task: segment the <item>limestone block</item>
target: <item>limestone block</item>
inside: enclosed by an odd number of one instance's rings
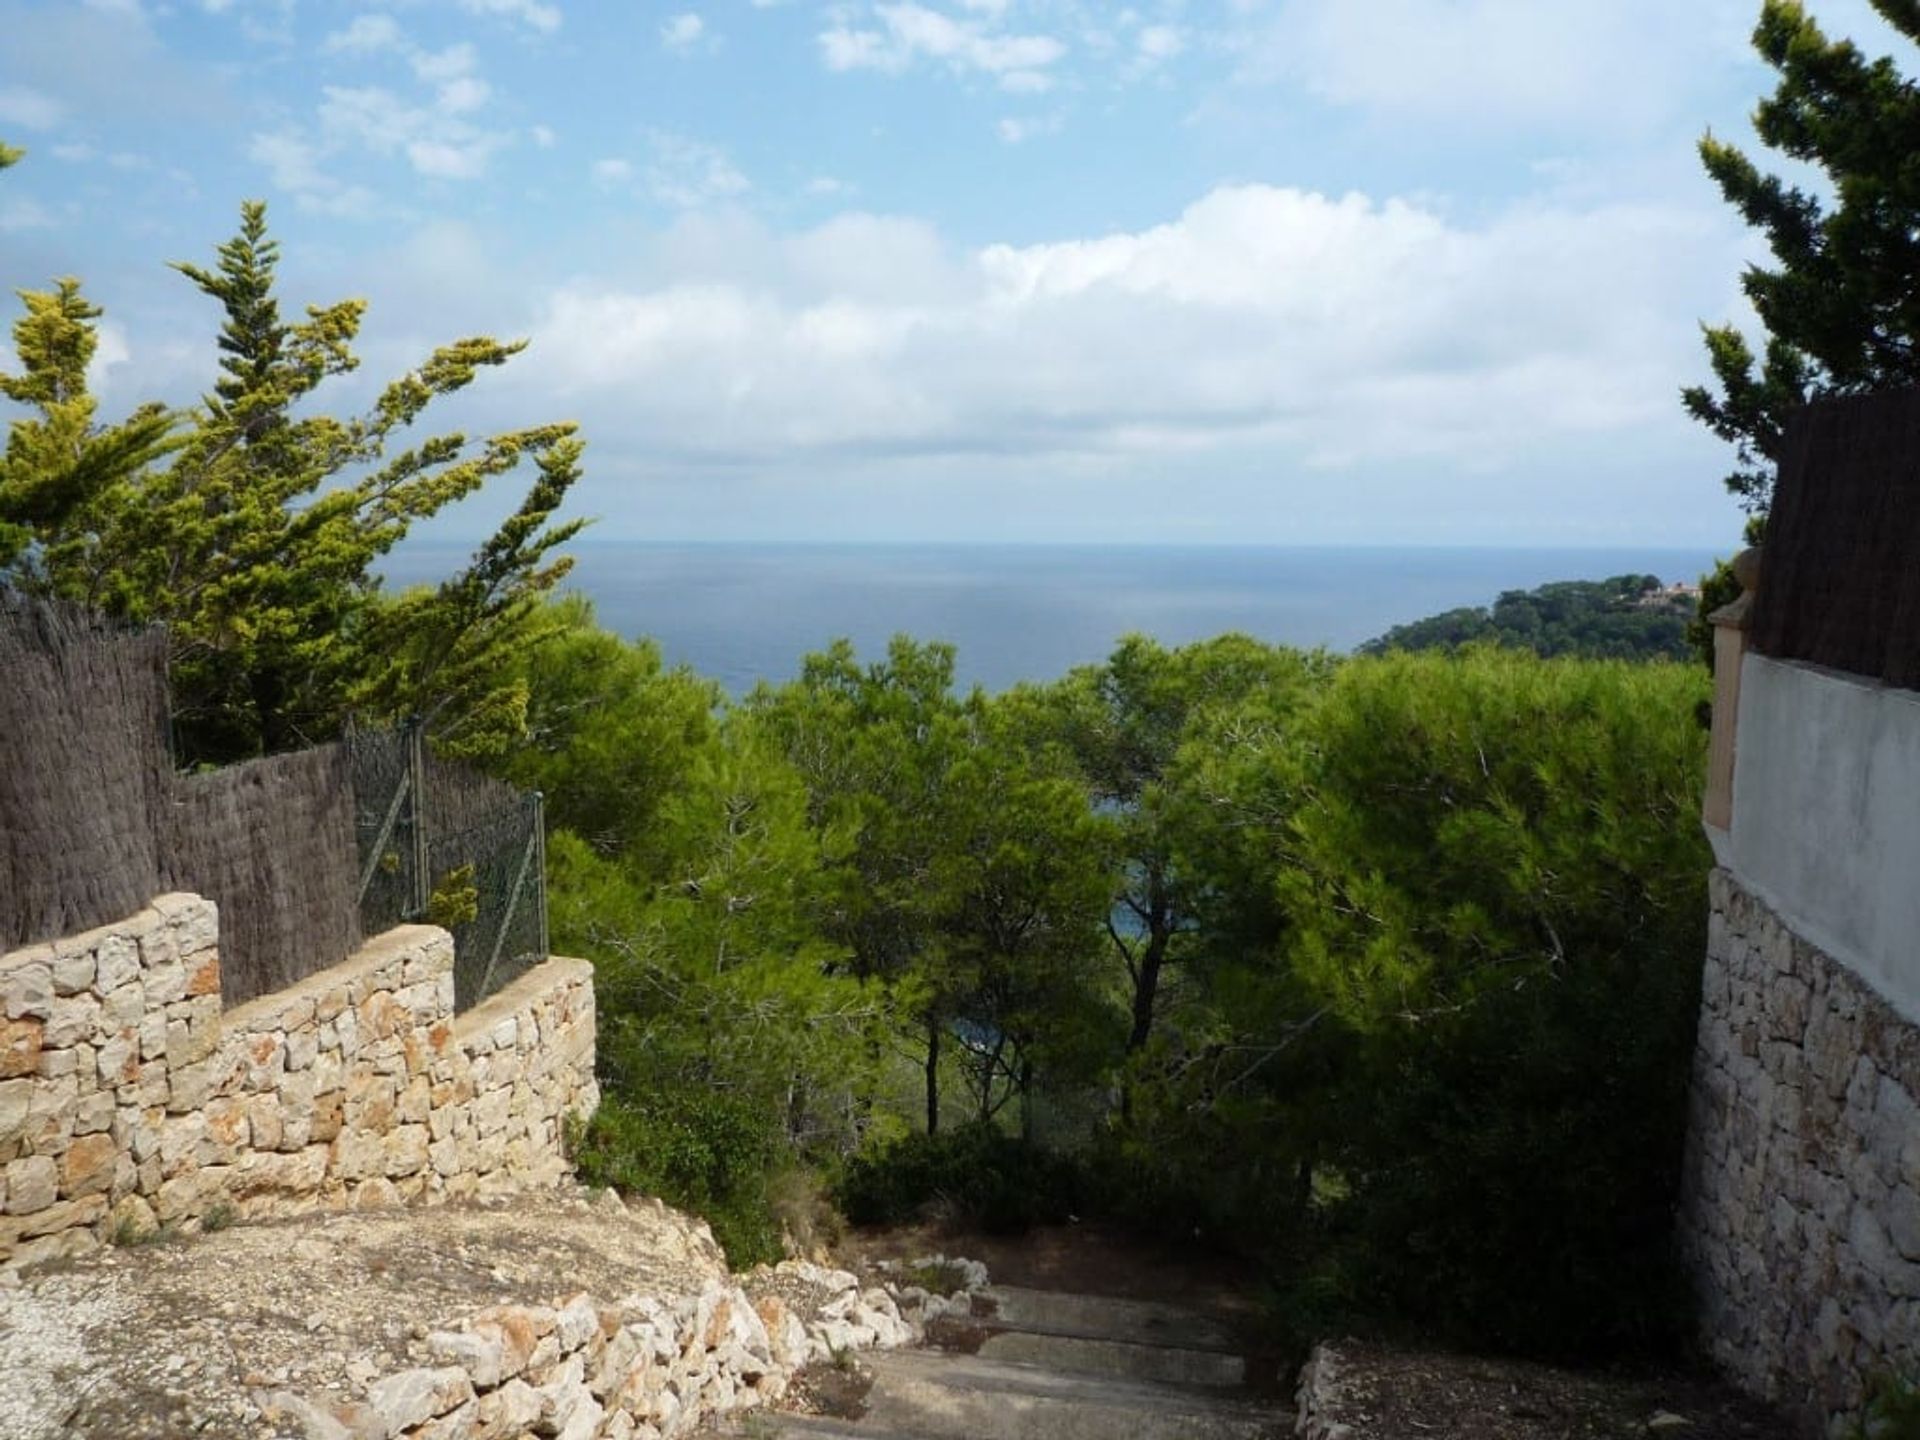
[[[385,1435],[392,1436],[450,1411],[474,1398],[473,1388],[465,1372],[456,1365],[403,1371],[375,1382],[367,1388],[367,1402],[385,1425]]]
[[[577,1293],[558,1311],[556,1319],[556,1333],[563,1351],[573,1351],[585,1347],[590,1340],[598,1336],[600,1329],[598,1311],[586,1293]]]
[[[345,1098],[343,1090],[334,1089],[315,1095],[308,1123],[311,1141],[317,1143],[332,1141],[341,1133]]]
[[[0,1011],[9,1019],[32,1018],[47,1019],[55,997],[52,970],[54,952],[47,946],[36,950],[7,956],[4,963],[0,963]],[[27,959],[27,955],[45,957]]]
[[[74,953],[57,952],[50,968],[55,998],[79,994],[93,987],[96,971],[95,955],[90,949]]]
[[[102,1039],[96,1053],[96,1071],[100,1085],[111,1088],[136,1081],[139,1074],[138,1036],[136,1030],[127,1027],[108,1034]]]
[[[142,969],[150,971],[177,962],[180,954],[174,931],[155,910],[144,911],[129,924],[129,930],[134,936]]]
[[[106,1217],[109,1203],[105,1193],[94,1193],[81,1197],[57,1202],[25,1217],[19,1232],[24,1240],[94,1225]]]
[[[169,1058],[170,1093],[165,1105],[173,1114],[186,1114],[198,1110],[210,1097],[220,1076],[219,1058],[211,1055],[192,1062],[175,1066]]]
[[[425,1075],[415,1075],[400,1091],[396,1102],[395,1113],[399,1121],[408,1124],[423,1124],[427,1122],[431,1108],[430,1097],[431,1088]]]
[[[287,1033],[285,1069],[290,1073],[307,1071],[313,1065],[318,1052],[318,1033],[316,1028],[310,1025],[291,1030]]]
[[[478,1427],[478,1399],[461,1405],[444,1415],[424,1423],[410,1434],[410,1440],[477,1440],[480,1434]]]
[[[345,1180],[358,1180],[384,1175],[386,1168],[385,1138],[376,1133],[355,1129],[342,1129],[334,1140],[330,1172]]]
[[[522,1375],[531,1366],[540,1341],[552,1334],[557,1324],[557,1313],[548,1307],[503,1305],[488,1308],[477,1315],[468,1329],[479,1336],[497,1335],[502,1348],[502,1375],[510,1377]]]
[[[77,1137],[61,1157],[61,1177],[60,1188],[62,1195],[72,1198],[104,1192],[111,1188],[118,1151],[110,1134],[94,1133]]]
[[[537,1391],[520,1379],[509,1379],[496,1390],[480,1398],[478,1404],[478,1418],[482,1433],[490,1435],[517,1436],[531,1429],[541,1416],[541,1399]]]
[[[157,1154],[162,1174],[171,1177],[198,1166],[211,1151],[207,1135],[207,1116],[199,1110],[168,1119],[160,1125]]]
[[[63,1141],[72,1134],[80,1093],[78,1076],[70,1075],[51,1079],[42,1079],[31,1087],[27,1128],[27,1139],[33,1148],[45,1152],[63,1148]]]
[[[0,1020],[0,1079],[33,1074],[38,1070],[43,1043],[44,1023],[40,1018],[24,1017]]]
[[[110,1092],[95,1091],[80,1096],[76,1102],[72,1130],[74,1135],[82,1136],[110,1130],[117,1112],[115,1098]]]
[[[423,1125],[401,1125],[386,1136],[383,1143],[384,1173],[395,1178],[414,1175],[427,1166],[429,1140],[427,1128]]]
[[[230,1162],[249,1142],[248,1099],[238,1096],[222,1096],[209,1101],[204,1108],[207,1138],[215,1156],[223,1162]]]
[[[176,958],[160,964],[147,966],[144,976],[144,986],[150,1005],[165,1006],[186,997],[189,977],[186,966]]]
[[[10,1161],[6,1168],[7,1214],[17,1216],[34,1214],[53,1205],[58,1196],[59,1182],[59,1168],[55,1160],[49,1156],[36,1155]]]
[[[251,1147],[258,1151],[270,1151],[279,1149],[282,1143],[284,1128],[280,1101],[274,1093],[251,1096],[244,1104]]]
[[[139,1058],[144,1062],[156,1060],[164,1057],[166,1047],[168,1019],[164,1009],[149,1009],[139,1020],[136,1027]]]
[[[392,1182],[383,1177],[376,1176],[359,1182],[353,1186],[348,1208],[359,1211],[399,1208],[402,1202],[402,1195]]]
[[[137,944],[129,935],[118,933],[110,933],[103,936],[94,949],[95,973],[94,988],[103,995],[139,980],[141,971],[140,956]]]
[[[222,991],[221,968],[217,951],[207,948],[185,956],[181,962],[185,977],[185,996],[190,997],[218,996]]]
[[[459,1365],[478,1389],[493,1389],[501,1382],[504,1349],[498,1330],[485,1333],[458,1331],[437,1331],[429,1334],[425,1342],[429,1356],[442,1365]]]
[[[28,1077],[0,1081],[0,1147],[19,1140],[27,1131],[35,1082]]]

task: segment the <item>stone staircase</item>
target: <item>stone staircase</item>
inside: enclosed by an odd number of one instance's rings
[[[876,1352],[860,1357],[874,1380],[860,1419],[775,1414],[755,1416],[744,1435],[813,1440],[1274,1440],[1292,1432],[1292,1410],[1273,1392],[1272,1377],[1249,1375],[1242,1347],[1230,1328],[1201,1313],[1161,1303],[998,1285],[977,1296],[976,1317],[947,1331],[963,1348]]]

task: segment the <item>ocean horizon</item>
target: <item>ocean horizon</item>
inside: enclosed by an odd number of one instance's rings
[[[671,664],[686,664],[736,694],[797,674],[803,656],[846,636],[865,659],[878,657],[896,632],[955,645],[958,683],[1000,690],[1024,680],[1043,681],[1106,657],[1125,634],[1142,632],[1171,647],[1238,630],[1270,643],[1345,652],[1397,625],[1462,606],[1490,604],[1501,591],[1636,572],[1691,583],[1712,566],[1714,551],[1685,548],[1493,548],[666,542],[579,539],[567,547],[577,564],[562,588],[591,598],[601,624],[630,638],[651,637]],[[408,545],[389,557],[382,571],[395,587],[441,579],[464,564],[471,547],[435,541]]]

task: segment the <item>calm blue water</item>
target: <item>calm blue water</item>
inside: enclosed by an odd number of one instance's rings
[[[1346,650],[1398,624],[1458,606],[1490,603],[1500,591],[1565,579],[1595,579],[1632,572],[1691,582],[1712,563],[1709,552],[1688,550],[1586,550],[658,544],[582,541],[570,547],[578,561],[568,585],[592,598],[602,623],[624,634],[653,636],[671,662],[685,662],[739,694],[759,680],[792,677],[803,654],[839,636],[851,637],[863,655],[877,655],[897,631],[956,644],[959,679],[997,690],[1023,679],[1047,679],[1108,654],[1117,638],[1138,630],[1172,646],[1237,629],[1271,642]],[[395,585],[442,578],[467,558],[458,547],[420,545],[396,554],[385,568]]]

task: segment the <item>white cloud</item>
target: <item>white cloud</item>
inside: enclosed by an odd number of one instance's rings
[[[439,51],[414,51],[410,56],[410,62],[415,73],[421,80],[431,83],[443,83],[469,75],[477,68],[477,59],[473,45],[467,42],[459,42]]]
[[[1275,10],[1257,12],[1235,37],[1241,79],[1302,85],[1329,101],[1401,118],[1471,125],[1510,125],[1516,123],[1643,124],[1669,117],[1696,92],[1698,76],[1725,65],[1729,23],[1737,13],[1751,26],[1752,6],[1744,0],[1696,0],[1684,6],[1665,0],[1615,0],[1603,5],[1542,4],[1537,0],[1283,0]]]
[[[51,97],[24,86],[0,85],[0,122],[30,130],[45,130],[51,128],[63,118],[63,107]]]
[[[55,222],[52,214],[42,205],[28,196],[0,195],[0,233],[11,233],[52,227]]]
[[[649,134],[650,158],[645,172],[648,189],[656,200],[676,208],[691,209],[743,195],[751,186],[721,148],[669,132],[656,131]]]
[[[1157,24],[1144,27],[1136,35],[1136,50],[1141,57],[1157,61],[1173,58],[1183,52],[1186,47],[1185,33],[1173,25]]]
[[[364,217],[372,212],[375,198],[366,188],[341,181],[324,169],[322,151],[296,130],[255,134],[248,147],[248,158],[265,167],[274,185],[292,196],[297,206],[307,211],[346,217]]]
[[[323,50],[332,53],[377,53],[401,50],[406,44],[404,33],[393,17],[382,14],[361,14],[342,30],[328,34],[323,43]]]
[[[459,0],[461,7],[471,13],[501,17],[518,22],[539,33],[551,33],[557,30],[563,22],[561,12],[557,6],[532,0]]]
[[[534,144],[541,149],[551,149],[557,142],[557,136],[551,128],[542,124],[535,124],[530,129],[529,134]]]
[[[1592,446],[1674,420],[1673,391],[1697,366],[1696,296],[1733,254],[1710,218],[1653,208],[1523,209],[1465,226],[1419,204],[1252,185],[1216,189],[1163,226],[1079,240],[951,253],[925,225],[851,215],[804,234],[779,238],[740,221],[690,230],[641,283],[577,281],[549,295],[534,329],[541,384],[582,403],[613,440],[735,462],[849,453],[933,457],[985,452],[1150,458],[1257,444],[1273,470],[1429,460],[1498,470],[1546,447]]]
[[[632,163],[622,158],[602,158],[594,162],[591,168],[591,175],[595,182],[604,186],[625,185],[633,180],[634,172]]]
[[[1020,144],[1036,136],[1057,133],[1061,127],[1061,117],[1056,114],[1036,117],[1009,117],[1001,119],[996,125],[996,133],[1003,142],[1012,145]]]
[[[1003,7],[973,7],[985,11],[983,20],[961,19],[910,1],[872,6],[871,17],[879,28],[859,25],[850,18],[840,18],[817,37],[824,63],[835,72],[867,68],[897,75],[921,60],[942,64],[957,73],[981,72],[1003,80],[1013,76],[1012,89],[1038,89],[1040,76],[1067,53],[1064,43],[1049,35],[1004,33],[996,27]]]
[[[684,52],[689,51],[701,41],[706,31],[705,23],[697,13],[683,12],[670,17],[660,26],[660,37],[662,45],[669,50]]]
[[[462,117],[476,100],[471,86],[478,85],[482,101],[486,89],[476,81],[456,80],[441,88],[431,106],[409,105],[381,87],[324,87],[319,116],[322,133],[337,143],[353,144],[379,155],[403,154],[418,174],[436,178],[471,179],[483,174],[491,154],[506,141],[503,135],[479,130]]]
[[[97,344],[95,352],[85,369],[89,389],[98,396],[110,389],[111,372],[116,368],[125,366],[131,358],[131,351],[124,327],[109,318],[99,321],[95,328]]]

